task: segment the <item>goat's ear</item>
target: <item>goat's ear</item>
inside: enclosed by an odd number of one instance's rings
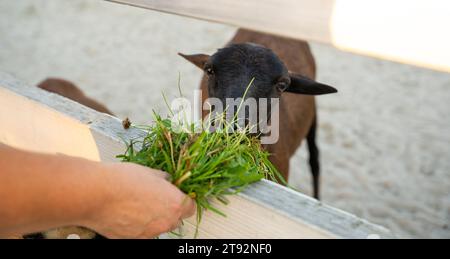
[[[206,63],[210,57],[209,55],[204,54],[200,54],[186,55],[182,53],[178,53],[178,55],[179,55],[187,60],[196,66],[203,70]]]
[[[319,83],[304,76],[298,75],[299,74],[290,73],[290,79],[291,81],[289,87],[284,91],[288,92],[300,94],[311,95],[319,95],[326,94],[335,93],[338,91],[335,88],[324,84]]]

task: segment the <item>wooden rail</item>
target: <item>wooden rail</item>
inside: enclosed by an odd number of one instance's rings
[[[106,0],[120,3],[222,23],[255,30],[299,39],[310,40],[330,44],[340,49],[352,52],[429,68],[446,72],[450,72],[450,35],[448,27],[450,23],[450,1],[445,0],[298,0],[161,0]]]
[[[49,153],[59,153],[86,158],[97,161],[116,161],[115,155],[124,153],[125,146],[121,138],[129,139],[143,136],[143,132],[137,129],[124,130],[120,120],[114,117],[98,112],[58,95],[44,91],[34,86],[27,85],[7,74],[0,72],[0,142],[23,149]],[[252,185],[241,194],[229,197],[230,202],[229,206],[217,205],[226,214],[226,218],[206,211],[199,230],[199,238],[363,238],[372,237],[389,238],[394,236],[382,227],[372,224],[353,215],[325,205],[297,192],[268,181],[261,181]],[[186,237],[192,237],[195,224],[195,216],[187,220],[182,230]]]

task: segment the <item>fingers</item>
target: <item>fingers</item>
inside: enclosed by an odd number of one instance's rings
[[[181,217],[182,219],[190,217],[194,215],[196,211],[196,204],[194,200],[189,197],[190,196],[185,195],[185,197],[182,202],[181,209]]]
[[[173,185],[171,185],[174,191],[178,192],[181,197],[182,194],[181,211],[181,219],[193,216],[196,210],[196,205],[194,201],[180,190]],[[155,176],[162,178],[166,180],[169,180],[170,176],[169,174],[163,171],[155,169],[150,169],[145,167],[145,170],[149,170]]]
[[[171,229],[167,232],[171,231],[174,231],[179,228],[183,225],[182,221],[181,220],[176,222],[171,226]]]
[[[149,169],[153,172],[152,173],[159,177],[163,178],[167,180],[170,178],[170,175],[167,173],[163,171],[154,169]]]
[[[142,174],[145,173],[147,174],[150,173],[154,176],[168,180],[170,177],[170,175],[166,172],[156,169],[145,167],[145,166],[129,162],[125,163],[116,162],[114,165],[120,167],[124,166],[126,167],[122,169],[128,168],[126,169],[131,170],[138,172]]]
[[[196,210],[196,205],[195,201],[188,196],[183,193],[183,198],[181,206],[181,219],[190,217],[195,214]],[[152,173],[153,173],[157,176],[165,179],[168,180],[170,176],[169,174],[163,171],[158,170],[154,169],[151,169]],[[177,190],[182,194],[181,190]]]

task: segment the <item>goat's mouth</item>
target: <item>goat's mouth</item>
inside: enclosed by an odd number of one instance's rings
[[[236,114],[231,115],[227,116],[227,114],[223,112],[218,114],[210,111],[203,118],[201,130],[211,132],[220,132],[224,134],[242,133],[249,136],[254,137],[260,140],[261,144],[266,145],[274,144],[278,141],[279,133],[279,124],[277,120],[279,116],[275,116],[275,121],[270,118],[265,120],[256,121],[252,121],[249,117],[235,117]],[[229,118],[227,121],[227,117]]]
[[[221,116],[216,116],[216,117],[209,115],[205,118],[208,125],[209,131],[226,131],[227,133],[238,132],[244,133],[252,136],[259,137],[262,135],[264,135],[267,130],[268,122],[263,123],[263,122],[252,121],[249,117],[226,116],[226,113],[222,113]],[[210,119],[214,117],[216,119]]]
[[[279,123],[271,123],[279,118],[277,109],[275,108],[275,113],[273,108],[278,107],[277,99],[271,98],[270,100],[262,98],[256,100],[255,98],[247,98],[243,101],[238,99],[226,99],[231,102],[222,103],[224,102],[218,98],[212,98],[212,100],[208,98],[206,101],[209,105],[206,118],[212,121],[212,122],[208,128],[209,131],[225,131],[229,133],[236,132],[244,133],[262,139],[260,140],[267,139],[267,136],[272,136],[274,131],[277,136],[279,131],[278,129]]]

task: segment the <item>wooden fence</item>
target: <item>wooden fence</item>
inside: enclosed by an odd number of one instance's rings
[[[116,161],[115,155],[124,153],[126,147],[122,140],[143,136],[144,132],[133,128],[124,130],[120,120],[114,117],[93,110],[63,97],[20,82],[10,75],[0,72],[0,118],[1,122],[0,133],[0,142],[19,148],[48,153],[59,153],[86,158],[97,161]],[[230,202],[229,206],[217,205],[228,217],[223,217],[207,211],[199,228],[199,238],[363,238],[372,237],[389,238],[393,235],[382,227],[370,223],[353,215],[325,205],[311,198],[277,184],[264,180],[251,186],[242,193],[229,198]],[[196,222],[194,216],[187,220],[182,230],[184,237],[192,237]]]
[[[106,0],[130,5],[212,21],[289,37],[320,42],[330,44],[340,49],[352,52],[429,68],[446,72],[450,72],[450,35],[449,31],[450,19],[450,1],[445,0],[273,0]]]

